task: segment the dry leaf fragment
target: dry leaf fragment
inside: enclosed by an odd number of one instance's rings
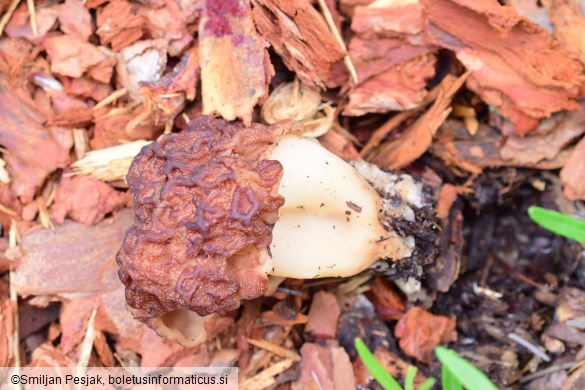
[[[294,82],[286,83],[281,84],[273,90],[261,109],[261,117],[264,122],[268,124],[273,124],[282,120],[289,120],[302,121],[312,118],[317,113],[322,102],[320,94],[307,86],[296,78]]]
[[[406,355],[413,357],[420,361],[428,363],[432,362],[434,348],[441,343],[456,341],[457,337],[457,333],[455,329],[456,324],[456,320],[444,316],[434,315],[419,307],[412,307],[407,312],[400,320],[397,324],[394,332],[396,337],[400,339],[400,346]]]
[[[203,106],[203,114],[217,113],[227,120],[242,119],[245,125],[249,126],[252,121],[252,111],[256,104],[263,102],[268,93],[268,84],[275,72],[270,61],[264,40],[256,33],[249,1],[245,0],[209,0],[205,2],[199,30],[199,43],[201,59],[201,71]]]

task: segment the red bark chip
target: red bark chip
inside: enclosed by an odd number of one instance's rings
[[[313,296],[313,301],[308,316],[308,321],[305,328],[306,332],[312,333],[315,338],[335,338],[337,329],[337,321],[340,314],[340,310],[336,298],[334,294],[324,291],[320,291]]]

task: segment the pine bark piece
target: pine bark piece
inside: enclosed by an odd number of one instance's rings
[[[30,41],[34,41],[38,39],[42,39],[49,31],[55,27],[57,19],[57,14],[58,12],[55,7],[41,8],[36,11],[37,35],[33,33],[30,21],[30,16],[27,5],[24,1],[17,9],[5,29],[6,35],[12,38],[24,38]]]
[[[45,39],[45,46],[51,65],[51,71],[64,76],[75,77],[79,77],[86,73],[91,77],[98,81],[105,83],[109,83],[113,72],[114,59],[106,54],[97,47],[89,43],[83,41],[76,36],[70,35],[62,35],[58,36],[51,36]]]
[[[66,0],[64,4],[59,5],[57,13],[59,20],[60,28],[64,33],[76,36],[83,41],[88,41],[93,32],[93,25],[92,18],[88,10],[80,0]]]
[[[193,43],[193,30],[196,30],[196,22],[200,16],[202,5],[202,1],[180,1],[168,0],[166,7],[154,8],[140,5],[136,5],[138,15],[146,18],[145,34],[154,38],[163,38],[169,40],[169,56],[176,57],[183,53]]]
[[[428,54],[413,58],[409,61],[398,65],[363,82],[349,94],[349,102],[344,110],[344,115],[359,116],[369,113],[385,113],[391,111],[401,111],[415,108],[420,105],[427,94],[426,85],[426,80],[434,76],[436,59],[434,55]]]
[[[435,134],[437,130],[445,120],[451,111],[450,103],[454,95],[460,88],[468,77],[468,72],[458,78],[449,75],[445,77],[439,86],[439,92],[432,106],[411,125],[407,129],[403,131],[400,138],[385,143],[377,150],[377,154],[372,158],[372,162],[382,167],[390,169],[400,169],[407,166],[423,154],[431,145]]]
[[[585,61],[582,54],[583,48],[583,38],[585,35],[585,18],[581,6],[580,1],[576,0],[545,0],[541,2],[546,8],[550,17],[551,22],[554,27],[554,36],[562,42],[564,47],[581,56],[581,62]]]
[[[8,171],[12,179],[11,186],[13,193],[20,198],[23,204],[30,202],[47,175],[58,168],[63,168],[69,161],[68,149],[62,146],[55,137],[50,128],[43,126],[45,119],[42,114],[34,108],[31,101],[18,92],[6,86],[4,82],[0,79],[0,138],[0,142],[10,153],[5,154],[4,158],[6,162]]]
[[[314,295],[308,317],[308,321],[305,328],[305,331],[310,333],[317,338],[335,338],[337,329],[337,323],[340,313],[340,309],[334,294],[323,291],[321,291]]]
[[[154,126],[144,126],[140,124],[133,126],[131,134],[126,134],[125,129],[132,120],[137,118],[144,111],[141,105],[129,113],[125,113],[109,115],[107,114],[95,118],[94,136],[90,142],[91,148],[95,150],[118,145],[122,142],[127,141],[132,141],[141,139],[148,140],[153,140],[162,133],[164,126],[164,121]]]
[[[254,7],[252,12],[256,26],[261,35],[268,40],[275,50],[282,58],[286,66],[291,70],[296,73],[300,80],[307,85],[323,89],[341,86],[347,81],[347,72],[342,60],[346,53],[340,48],[321,14],[314,8],[309,0],[304,0],[292,2],[285,0],[252,0]]]
[[[14,347],[13,349],[14,341],[14,328],[16,312],[17,310],[15,302],[11,300],[6,296],[5,296],[0,299],[0,362],[1,367],[8,367],[14,365]]]
[[[550,37],[548,31],[534,23],[519,16],[512,6],[502,6],[495,0],[476,2],[465,0],[422,0],[428,20],[428,30],[435,37],[436,43],[457,53],[457,58],[474,73],[467,82],[469,88],[480,95],[485,102],[494,106],[515,125],[515,130],[518,135],[524,135],[534,129],[542,118],[548,117],[554,112],[566,109],[575,109],[579,107],[577,100],[581,95],[580,90],[584,84],[583,67],[575,54],[559,46],[558,42]]]
[[[455,329],[456,324],[456,320],[444,316],[434,315],[419,307],[412,307],[408,311],[397,324],[395,330],[395,336],[400,339],[400,346],[405,354],[423,362],[430,363],[434,357],[432,353],[437,344],[456,341],[457,337],[457,333]]]
[[[255,105],[263,102],[268,95],[268,84],[274,73],[266,48],[266,43],[256,32],[248,0],[206,0],[199,28],[203,109],[204,114],[218,114],[227,120],[242,119],[246,126],[250,126],[252,119],[252,112]]]
[[[356,34],[352,39],[349,46],[349,52],[358,75],[359,84],[349,93],[349,102],[343,111],[345,115],[357,116],[375,112],[383,113],[391,111],[400,111],[417,107],[426,95],[426,80],[435,75],[435,47],[425,42],[422,6],[416,1],[408,4],[388,5],[377,1],[368,6],[355,7],[351,28]]]
[[[72,220],[90,226],[104,219],[105,215],[123,207],[127,203],[127,198],[125,194],[117,191],[108,184],[98,180],[93,179],[87,176],[78,176],[74,177],[63,177],[60,182],[56,192],[55,201],[51,208],[51,216],[57,223],[62,224],[68,215]]]
[[[112,218],[90,227],[70,221],[56,227],[54,231],[46,229],[30,231],[22,239],[20,247],[9,251],[9,257],[18,262],[13,283],[19,295],[25,297],[31,295],[55,297],[62,299],[72,299],[83,297],[94,296],[120,286],[117,276],[117,269],[114,258],[127,229],[131,226],[133,219],[131,210],[125,210],[118,213]]]
[[[65,78],[61,80],[64,88],[64,92],[68,95],[83,98],[90,98],[97,102],[98,102],[104,99],[113,92],[112,87],[108,84],[100,83],[88,77],[82,77],[78,78]]]
[[[324,347],[320,345],[311,343],[305,343],[301,349],[302,358],[301,361],[301,372],[299,380],[293,383],[292,388],[294,390],[318,388],[325,390],[348,389],[352,389],[356,388],[356,381],[351,363],[347,354],[343,348],[335,347]]]
[[[97,15],[97,23],[98,27],[97,32],[102,45],[111,45],[113,51],[118,51],[133,43],[142,37],[145,20],[136,14],[136,7],[130,3],[124,0],[116,0],[109,3],[104,7],[98,10]]]
[[[513,136],[508,138],[500,151],[500,155],[507,165],[529,167],[533,167],[543,160],[554,160],[564,147],[580,136],[585,132],[585,108],[579,111],[569,112],[565,115],[561,115],[560,121],[552,130],[545,134],[531,134],[525,137],[521,137]]]

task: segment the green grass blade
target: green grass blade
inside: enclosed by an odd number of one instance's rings
[[[436,384],[436,380],[435,379],[431,377],[432,378],[428,378],[419,386],[418,390],[429,390]]]
[[[404,390],[414,390],[414,382],[417,371],[417,369],[415,366],[409,365],[407,371],[405,378]]]
[[[377,360],[360,338],[356,338],[354,341],[357,352],[365,366],[379,384],[386,390],[402,390],[401,386],[398,383],[384,368]]]
[[[443,367],[442,371],[443,377],[443,385],[444,389],[459,389],[462,387],[445,387],[445,375],[448,371],[447,377],[453,377],[468,390],[497,390],[496,386],[489,380],[487,376],[469,362],[458,355],[454,351],[444,347],[439,346],[435,350],[438,360],[442,363]]]
[[[462,390],[462,385],[446,366],[443,363],[442,368],[442,386],[443,390]]]
[[[585,220],[566,215],[562,213],[536,206],[532,206],[528,208],[528,213],[531,219],[539,225],[544,228],[562,236],[573,239],[580,242],[585,243]]]

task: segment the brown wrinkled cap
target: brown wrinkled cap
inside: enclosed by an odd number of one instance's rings
[[[239,307],[241,299],[251,299],[263,295],[268,285],[267,271],[261,269],[268,257],[267,247],[272,239],[272,229],[285,199],[277,193],[282,174],[282,166],[278,161],[262,160],[262,156],[286,131],[289,125],[280,123],[269,127],[257,124],[249,127],[203,116],[191,121],[183,133],[163,135],[155,142],[143,148],[132,164],[127,179],[133,198],[135,210],[135,224],[129,229],[117,257],[120,278],[125,285],[127,302],[136,318],[151,325],[153,319],[175,310],[185,308],[203,316],[212,313],[222,314]]]

